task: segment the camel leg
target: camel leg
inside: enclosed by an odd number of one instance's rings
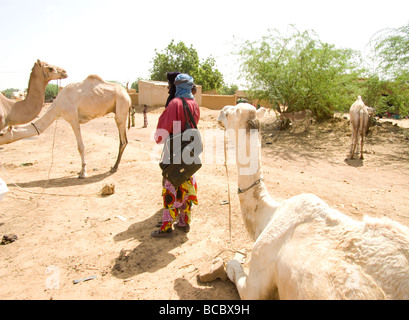
[[[82,167],[81,166],[81,170],[79,173],[79,178],[85,178],[87,177],[85,159],[85,150],[83,142],[79,123],[76,121],[70,123],[76,137],[78,150],[80,154]]]
[[[306,125],[305,131],[308,131],[311,124],[311,120],[309,116],[308,118],[307,116]]]
[[[358,140],[358,133],[353,127],[352,130],[351,142],[350,155],[350,159],[353,159],[357,142]]]
[[[115,120],[118,128],[120,141],[118,154],[117,159],[115,165],[111,168],[110,172],[113,173],[117,171],[123,153],[128,142],[126,132],[126,118],[124,122],[116,117]]]
[[[226,266],[226,271],[230,280],[235,283],[241,299],[244,300],[256,300],[273,298],[277,298],[277,288],[272,278],[271,268],[265,267],[265,261],[257,261],[257,257],[252,256],[249,268],[249,275],[246,274],[241,264],[237,260],[233,259],[228,262]],[[256,263],[262,263],[260,268]]]
[[[351,160],[354,155],[355,153],[355,150],[357,150],[357,146],[359,137],[359,133],[357,129],[354,133],[353,149],[352,155],[351,158]]]
[[[361,132],[361,146],[360,155],[360,159],[364,159],[363,154],[363,144],[364,136]]]
[[[369,119],[365,118],[363,120],[363,125],[361,129],[361,154],[360,159],[364,159],[363,155],[363,151],[364,139],[366,133],[366,129],[368,126],[368,120]]]

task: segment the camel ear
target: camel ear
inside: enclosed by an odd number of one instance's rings
[[[237,108],[236,111],[236,117],[239,118],[240,117],[242,112],[240,108]]]
[[[38,59],[37,60],[37,64],[40,65],[43,63]]]
[[[260,119],[262,119],[264,116],[267,110],[265,109],[267,108],[262,107],[258,109],[256,113],[257,114],[257,118]]]

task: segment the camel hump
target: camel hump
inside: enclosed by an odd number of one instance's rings
[[[87,80],[97,80],[103,82],[105,82],[100,76],[96,75],[89,75],[87,78]]]

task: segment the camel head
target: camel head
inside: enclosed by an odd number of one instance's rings
[[[266,111],[266,109],[262,107],[258,110],[253,106],[247,103],[241,103],[235,106],[225,106],[221,111],[218,117],[218,122],[220,126],[224,129],[228,131],[232,130],[236,131],[240,129],[244,129],[248,130],[253,129],[259,129],[259,119],[263,118]]]
[[[37,60],[38,61],[34,64],[33,71],[35,67],[36,68],[39,68],[41,70],[41,74],[43,75],[45,83],[46,82],[48,82],[52,80],[64,79],[68,77],[68,76],[65,70],[59,67]]]
[[[227,135],[234,145],[236,150],[236,163],[239,167],[239,176],[246,176],[255,174],[259,169],[258,163],[259,161],[259,145],[260,147],[259,131],[260,123],[259,121],[264,115],[267,109],[263,108],[256,110],[255,107],[247,103],[241,103],[235,106],[225,106],[221,111],[218,117],[218,122],[226,131]]]

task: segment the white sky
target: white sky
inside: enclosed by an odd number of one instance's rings
[[[182,41],[188,46],[193,45],[202,60],[212,55],[216,59],[217,67],[224,76],[226,83],[244,85],[237,79],[239,67],[232,56],[234,37],[244,40],[256,40],[267,34],[267,28],[276,28],[285,33],[289,24],[294,24],[299,31],[314,30],[322,41],[341,47],[363,51],[371,36],[381,29],[401,27],[409,22],[409,0],[370,1],[354,0],[331,1],[325,0],[237,0],[175,1],[153,0],[139,1],[128,0],[0,0],[0,90],[11,88],[26,89],[33,63],[38,59],[66,69],[69,77],[62,81],[62,85],[83,80],[90,74],[97,74],[105,79],[131,83],[139,77],[148,78],[156,48],[161,52],[173,39],[177,42]]]

